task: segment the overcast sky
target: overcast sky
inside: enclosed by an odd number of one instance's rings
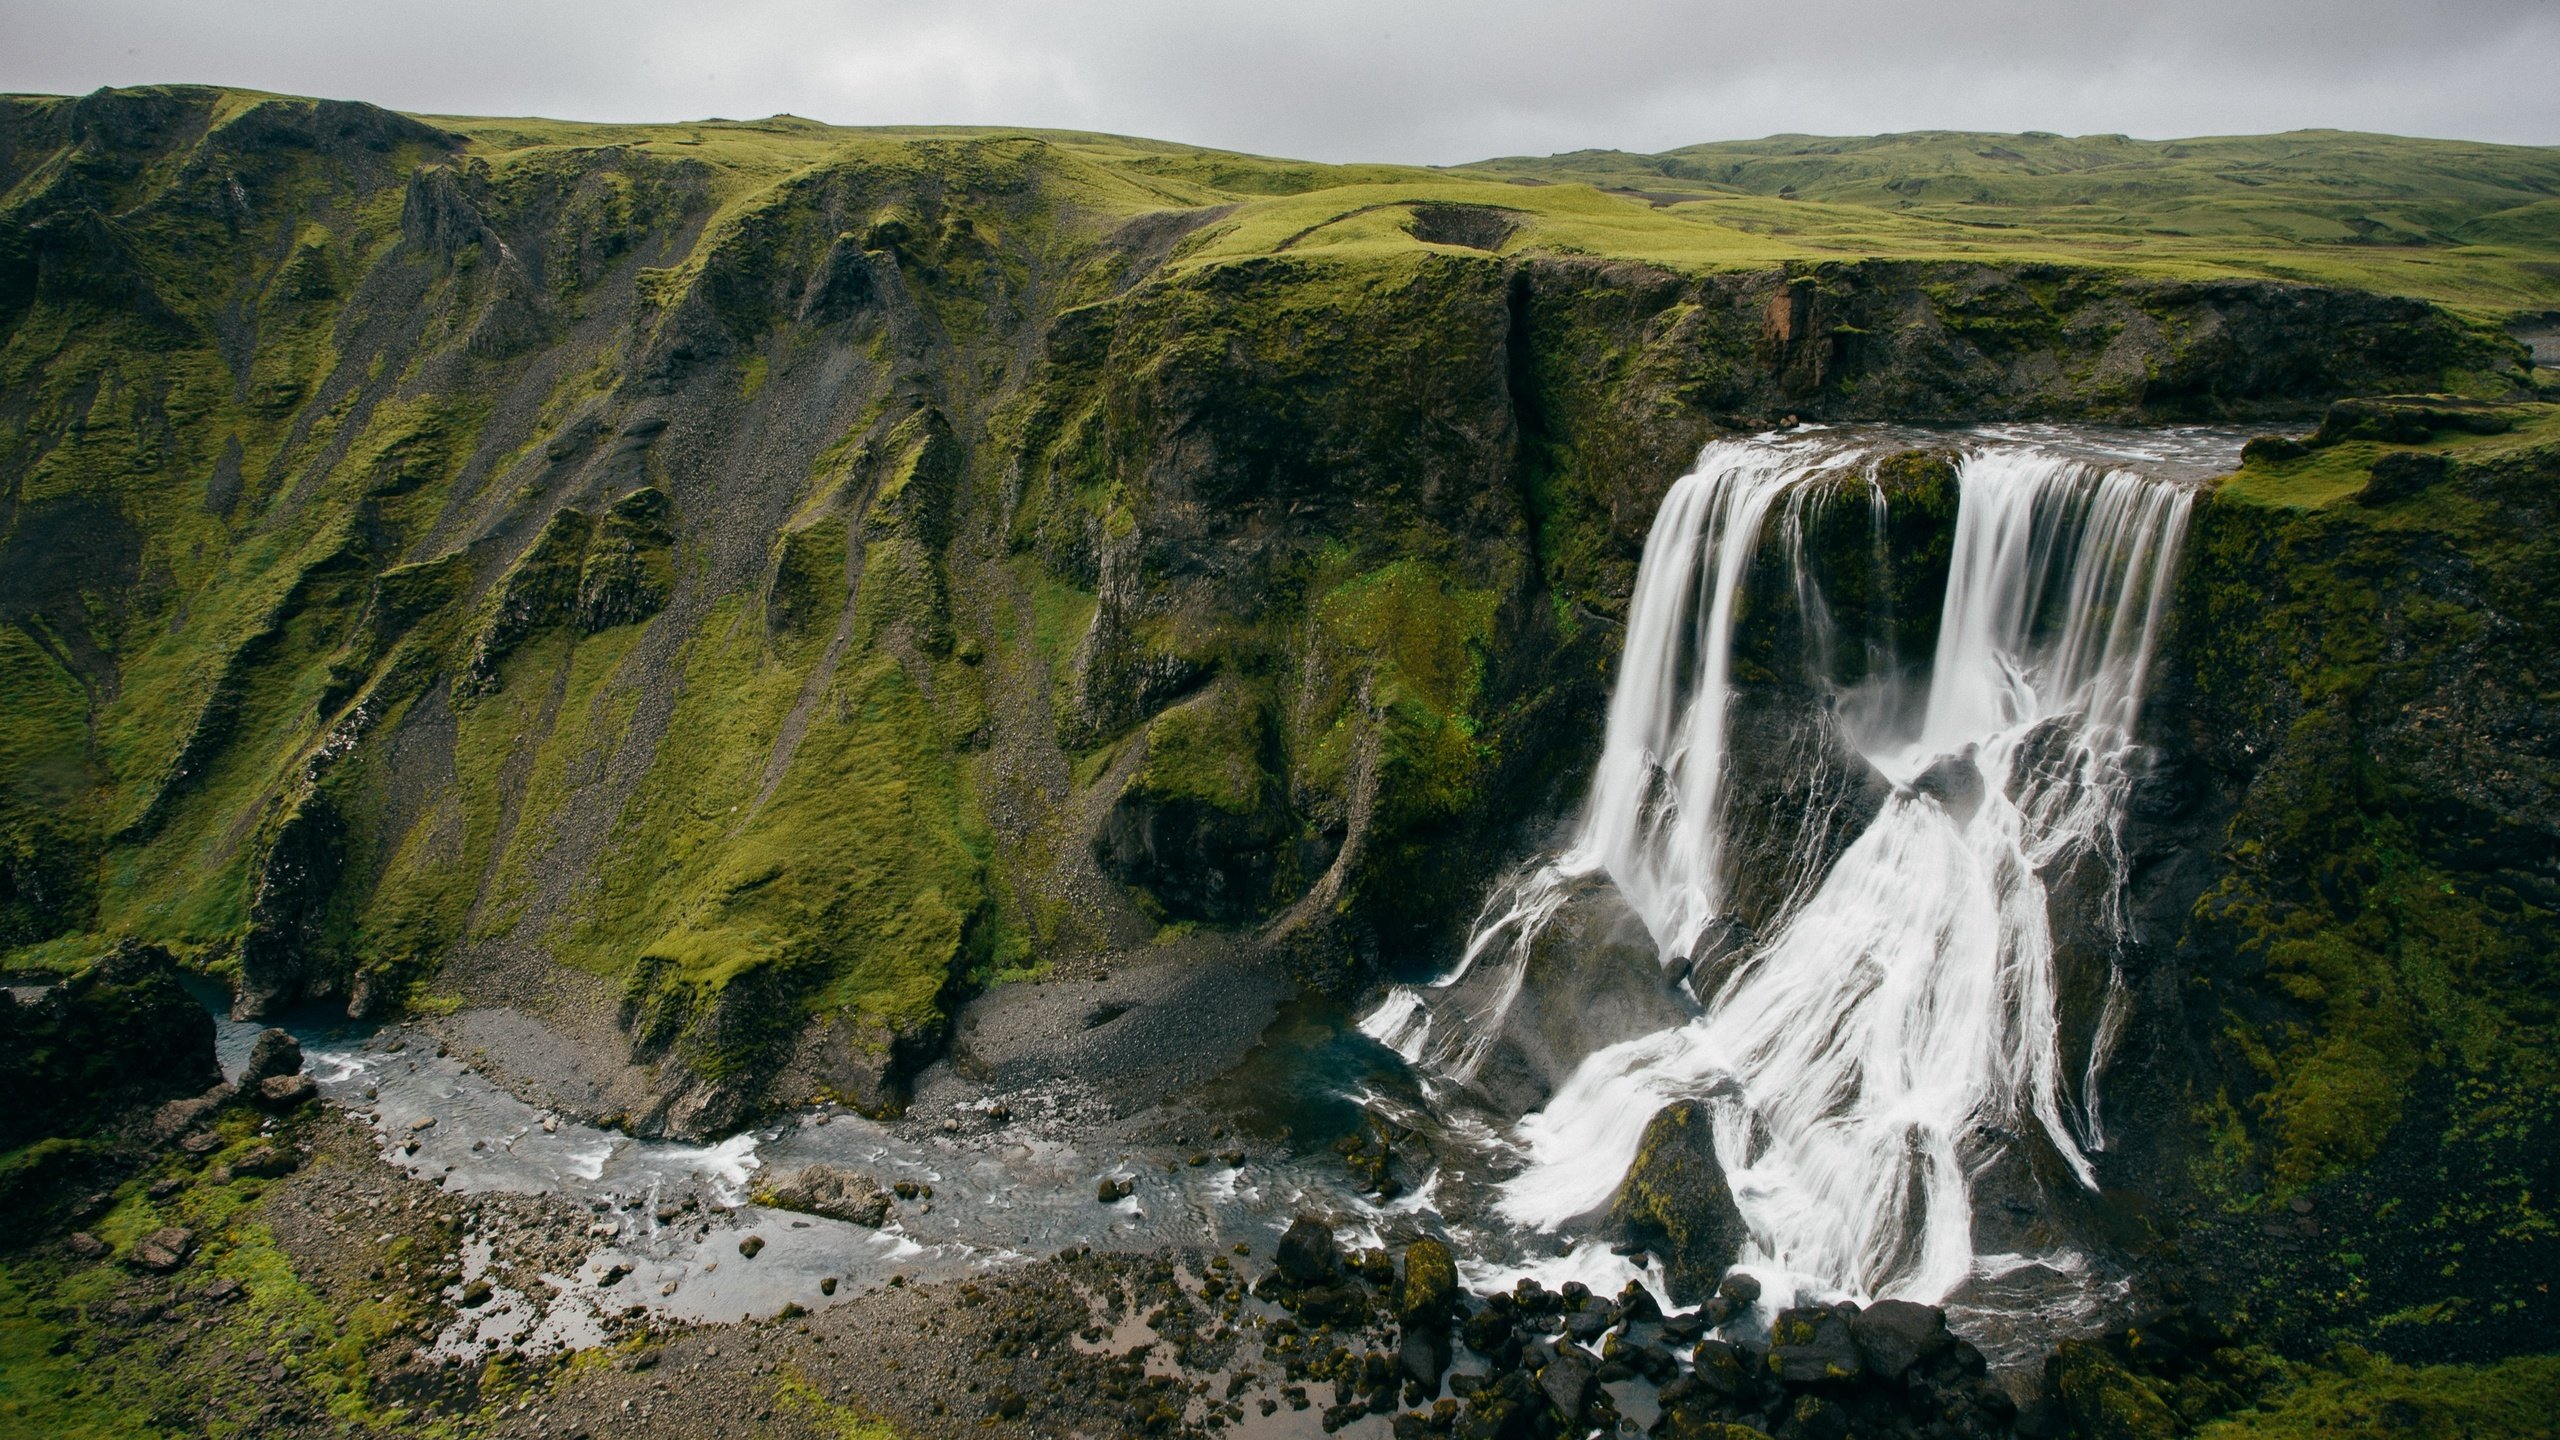
[[[0,0],[0,90],[78,93],[101,86],[190,80],[364,100],[419,112],[643,121],[795,113],[837,123],[977,123],[1103,130],[1305,158],[1442,163],[1598,146],[1640,150],[1784,132],[1855,134],[1922,128],[2119,132],[2155,137],[2333,127],[2538,144],[2560,144],[2560,0],[1686,0],[1600,0],[1572,5],[1503,0],[1128,0],[1090,7],[1061,0],[564,0]]]

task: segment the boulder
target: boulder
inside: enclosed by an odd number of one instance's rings
[[[1096,1200],[1103,1204],[1113,1204],[1131,1197],[1134,1192],[1134,1180],[1129,1178],[1105,1176],[1097,1183]]]
[[[1539,1388],[1551,1404],[1570,1421],[1579,1421],[1587,1410],[1592,1393],[1596,1388],[1595,1367],[1588,1357],[1574,1347],[1564,1347],[1536,1374]]]
[[[243,1090],[253,1089],[270,1077],[294,1075],[302,1069],[304,1058],[299,1041],[284,1029],[271,1027],[262,1031],[253,1043],[246,1066],[239,1084]]]
[[[1278,1273],[1288,1282],[1300,1285],[1320,1284],[1334,1276],[1340,1265],[1339,1251],[1331,1229],[1313,1216],[1303,1214],[1296,1217],[1280,1241],[1275,1256]]]
[[[1395,1306],[1398,1322],[1409,1329],[1419,1327],[1444,1328],[1458,1294],[1458,1278],[1453,1256],[1445,1244],[1425,1237],[1410,1244],[1404,1254],[1401,1280],[1396,1293]]]
[[[1941,1353],[1953,1343],[1943,1309],[1890,1298],[1865,1308],[1849,1320],[1849,1327],[1867,1372],[1884,1380],[1898,1380],[1912,1365]]]
[[[155,1139],[166,1142],[185,1135],[214,1114],[237,1092],[230,1085],[218,1085],[200,1095],[167,1101],[154,1113],[152,1128]]]
[[[136,1242],[132,1251],[132,1260],[140,1267],[156,1273],[166,1273],[182,1266],[193,1251],[194,1238],[189,1230],[181,1227],[164,1227],[146,1235]]]
[[[1398,1351],[1398,1368],[1402,1375],[1436,1393],[1452,1357],[1451,1342],[1445,1326],[1409,1327],[1403,1332]]]
[[[1286,1301],[1301,1325],[1313,1326],[1329,1325],[1339,1329],[1365,1324],[1371,1315],[1369,1296],[1358,1285],[1346,1283],[1308,1286],[1300,1289]]]
[[[875,1229],[887,1222],[893,1197],[868,1176],[836,1166],[821,1163],[805,1166],[788,1180],[774,1187],[763,1199],[772,1206],[832,1218]]]
[[[1782,1310],[1772,1325],[1768,1366],[1772,1374],[1790,1385],[1854,1382],[1863,1372],[1863,1360],[1845,1316],[1836,1307],[1802,1306]]]
[[[310,1076],[297,1073],[267,1076],[250,1092],[259,1107],[280,1113],[292,1110],[315,1100],[318,1095],[317,1083]]]
[[[1662,1259],[1672,1299],[1684,1306],[1702,1302],[1738,1256],[1749,1234],[1717,1159],[1709,1110],[1698,1102],[1682,1101],[1662,1109],[1647,1126],[1635,1161],[1612,1207],[1610,1222],[1628,1242],[1650,1251]]]

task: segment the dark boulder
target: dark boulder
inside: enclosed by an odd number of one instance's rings
[[[1569,1421],[1579,1421],[1587,1410],[1593,1393],[1597,1387],[1594,1363],[1578,1349],[1568,1346],[1561,1349],[1537,1374],[1539,1388],[1549,1402]]]
[[[1610,1222],[1630,1242],[1652,1252],[1663,1261],[1671,1296],[1682,1305],[1695,1304],[1705,1299],[1738,1255],[1749,1234],[1716,1155],[1710,1113],[1704,1105],[1685,1100],[1662,1109],[1647,1126],[1636,1160],[1613,1205]]]
[[[1846,1318],[1837,1307],[1801,1306],[1782,1311],[1771,1326],[1770,1372],[1789,1385],[1855,1382],[1863,1372],[1863,1360]]]
[[[1367,1323],[1371,1313],[1370,1297],[1357,1284],[1313,1284],[1298,1290],[1283,1300],[1302,1325],[1315,1326],[1327,1325],[1342,1329]]]
[[[295,1037],[283,1029],[270,1027],[259,1034],[253,1044],[239,1085],[244,1091],[253,1089],[270,1077],[294,1075],[303,1068],[304,1058],[301,1046]]]
[[[1452,1359],[1451,1343],[1445,1326],[1417,1327],[1406,1328],[1399,1342],[1398,1367],[1401,1375],[1435,1392]]]
[[[1286,1282],[1301,1285],[1320,1284],[1332,1278],[1340,1267],[1340,1255],[1331,1229],[1313,1216],[1301,1215],[1295,1218],[1278,1245],[1275,1257],[1278,1272]]]
[[[1849,1327],[1868,1373],[1886,1380],[1897,1380],[1913,1365],[1941,1353],[1953,1343],[1943,1309],[1890,1298],[1867,1307],[1849,1320]]]

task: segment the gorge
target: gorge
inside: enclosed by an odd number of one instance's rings
[[[770,1433],[1441,1433],[2530,1434],[2555,1397],[2550,1034],[2560,826],[2548,636],[2560,632],[2551,151],[2319,134],[2176,143],[1920,135],[1420,168],[1328,167],[1056,131],[844,131],[790,118],[653,127],[407,117],[359,104],[175,87],[0,101],[0,907],[12,1234],[0,1271],[1,1417],[66,1433],[593,1433],[623,1421],[704,1434],[744,1413]],[[1871,195],[1874,165],[1959,167],[1979,199],[1940,210]],[[254,1069],[267,1025],[289,1028],[321,1100]],[[217,1031],[237,1097],[207,1093]]]

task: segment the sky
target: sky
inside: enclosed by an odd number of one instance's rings
[[[1778,133],[1862,134],[1923,128],[2183,136],[2327,127],[2542,145],[2560,144],[2560,0],[1592,0],[1572,5],[1500,0],[1127,0],[1099,6],[1055,0],[269,0],[0,0],[0,91],[79,93],[105,85],[200,82],[373,102],[417,113],[665,121],[789,113],[840,124],[980,124],[1106,131],[1298,158],[1440,164],[1587,148],[1650,150]]]

